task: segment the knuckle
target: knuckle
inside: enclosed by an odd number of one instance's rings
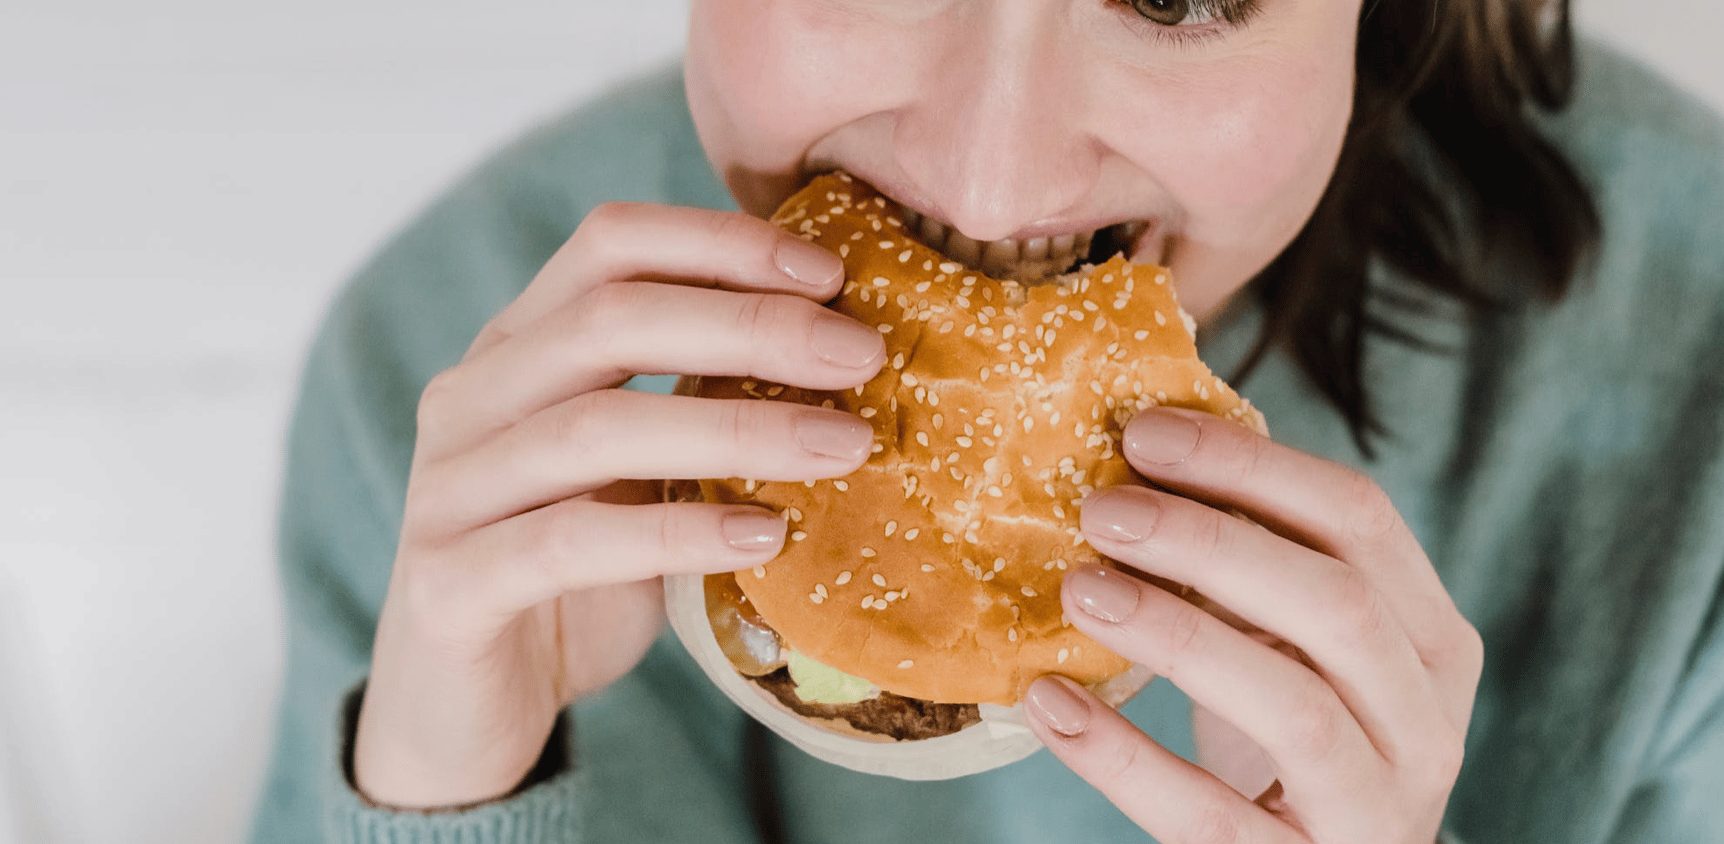
[[[684,508],[659,506],[653,524],[654,541],[663,558],[673,558],[688,554],[698,547],[709,547],[713,544],[708,535],[709,531],[703,526],[697,526]]]
[[[1348,490],[1345,500],[1349,502],[1351,515],[1347,527],[1349,538],[1361,543],[1374,543],[1391,535],[1400,521],[1398,510],[1385,491],[1369,476],[1354,470],[1348,477]]]
[[[765,441],[771,422],[768,412],[775,409],[767,402],[741,400],[728,402],[718,416],[719,441],[730,444],[734,449],[743,450]]]
[[[1100,745],[1105,748],[1100,761],[1096,766],[1096,772],[1101,782],[1117,782],[1135,776],[1144,763],[1145,739],[1138,736],[1127,736],[1122,739]]]
[[[623,201],[608,201],[593,207],[582,220],[576,231],[577,236],[583,235],[594,236],[607,234],[629,225],[638,220],[646,206],[642,203]]]
[[[1288,704],[1287,720],[1288,728],[1288,750],[1301,759],[1312,761],[1327,758],[1336,748],[1340,739],[1341,721],[1337,712],[1337,702],[1328,686],[1314,676],[1304,682]]]
[[[1198,647],[1198,638],[1203,626],[1206,614],[1198,608],[1184,601],[1175,601],[1155,626],[1154,634],[1159,642],[1158,652],[1161,665],[1156,666],[1164,675],[1173,676],[1180,665],[1184,663]]]
[[[458,389],[459,373],[456,367],[437,372],[426,384],[421,392],[417,406],[416,414],[419,430],[435,427],[444,418],[448,408],[457,405],[453,397]]]
[[[748,342],[751,348],[758,348],[763,340],[770,336],[775,325],[781,324],[785,309],[774,300],[780,297],[757,293],[741,294],[733,320],[733,325],[738,334]]]
[[[1233,518],[1210,507],[1182,508],[1192,510],[1189,532],[1190,552],[1195,560],[1212,560],[1222,558],[1228,554],[1232,540],[1232,530],[1235,526]]]
[[[602,441],[602,428],[606,420],[614,416],[620,409],[620,397],[616,390],[601,390],[578,395],[568,401],[556,412],[550,415],[553,424],[549,435],[560,443],[564,443],[583,453],[596,451],[598,442]]]
[[[1480,632],[1468,621],[1457,613],[1455,619],[1448,625],[1447,630],[1429,657],[1431,662],[1446,665],[1460,669],[1475,682],[1482,671],[1485,654],[1485,646]]]
[[[1213,799],[1204,801],[1194,807],[1191,819],[1180,841],[1192,844],[1237,844],[1241,839],[1241,821],[1234,809],[1222,800],[1222,795],[1214,795]]]
[[[1434,785],[1445,787],[1452,785],[1458,778],[1464,764],[1465,750],[1464,737],[1457,731],[1445,731],[1444,736],[1430,754],[1431,761],[1427,769]]]
[[[1388,609],[1383,595],[1362,571],[1350,566],[1343,566],[1336,586],[1332,613],[1342,645],[1350,645],[1380,634],[1388,625]]]
[[[1238,425],[1228,424],[1208,424],[1206,419],[1200,439],[1200,448],[1205,447],[1204,440],[1216,459],[1229,468],[1229,484],[1234,488],[1244,488],[1259,473],[1261,468],[1269,458],[1270,441],[1265,437],[1257,435]]]

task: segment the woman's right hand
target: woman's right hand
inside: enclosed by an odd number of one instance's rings
[[[400,808],[454,807],[496,798],[513,790],[536,763],[562,706],[609,684],[637,664],[663,625],[659,576],[744,569],[771,560],[783,545],[785,525],[780,515],[752,506],[660,502],[658,479],[739,477],[791,481],[843,476],[860,467],[872,448],[872,428],[854,414],[786,403],[655,395],[618,389],[632,374],[651,373],[749,376],[814,389],[846,389],[868,381],[883,365],[884,345],[878,331],[821,307],[844,283],[839,258],[757,219],[738,214],[642,204],[611,204],[595,209],[517,299],[486,325],[459,364],[432,379],[419,402],[417,438],[397,556],[374,642],[372,666],[357,726],[353,761],[356,786],[372,802]]]

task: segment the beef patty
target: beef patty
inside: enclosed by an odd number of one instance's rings
[[[979,709],[975,704],[943,704],[905,697],[883,691],[876,698],[848,704],[823,704],[804,701],[794,692],[795,684],[786,668],[782,667],[766,675],[750,678],[771,692],[788,707],[802,716],[844,720],[856,729],[902,740],[925,739],[951,734],[980,721]]]

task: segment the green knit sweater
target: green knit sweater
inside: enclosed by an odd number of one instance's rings
[[[1466,842],[1724,842],[1724,126],[1696,102],[1632,63],[1591,45],[1580,53],[1579,101],[1547,126],[1595,191],[1607,226],[1601,255],[1570,297],[1554,306],[1529,297],[1488,320],[1444,319],[1436,307],[1419,330],[1454,344],[1447,356],[1376,341],[1368,349],[1369,386],[1394,436],[1369,463],[1353,447],[1344,424],[1286,357],[1276,352],[1242,387],[1287,444],[1364,468],[1390,493],[1488,648],[1464,769],[1449,805],[1446,833]],[[743,842],[764,840],[767,814],[789,840],[812,842],[1052,842],[1144,840],[1126,818],[1046,753],[984,775],[930,785],[868,777],[819,763],[773,738],[745,755],[745,717],[706,682],[672,638],[661,638],[639,669],[570,711],[549,776],[514,797],[460,813],[394,813],[365,807],[342,774],[348,703],[363,680],[401,518],[418,392],[431,374],[455,362],[485,319],[513,298],[594,204],[619,199],[734,208],[698,148],[676,68],[664,69],[533,132],[473,172],[388,244],[336,301],[311,352],[289,443],[280,540],[290,650],[274,758],[253,829],[256,841],[519,842]],[[1160,680],[1123,711],[1173,750],[1190,755],[1189,717],[1179,692]],[[1262,316],[1249,305],[1206,329],[1200,347],[1220,373],[1240,360]],[[665,390],[664,379],[638,379],[637,388]]]

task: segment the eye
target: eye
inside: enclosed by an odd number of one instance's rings
[[[1207,3],[1200,0],[1194,4],[1191,0],[1127,0],[1129,4],[1137,14],[1150,21],[1165,26],[1198,26],[1214,22],[1218,16]]]

